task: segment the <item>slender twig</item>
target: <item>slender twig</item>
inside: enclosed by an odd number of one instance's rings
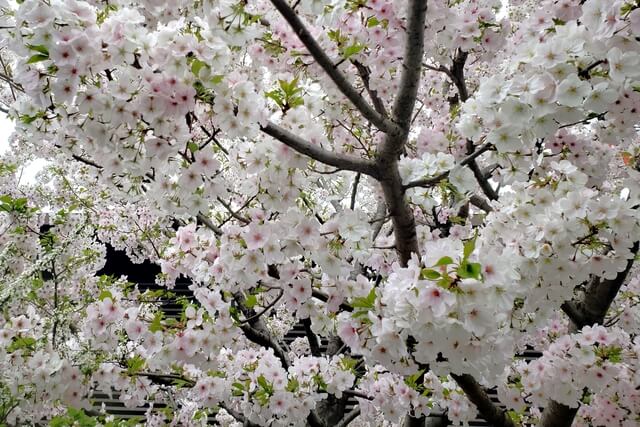
[[[250,317],[239,322],[240,325],[247,323],[250,323],[258,319],[276,305],[280,300],[284,294],[284,292],[281,288],[280,291],[277,297],[262,310],[254,315]]]
[[[208,218],[203,214],[199,212],[196,216],[197,219],[208,228],[213,231],[216,235],[220,236],[223,234],[222,230],[218,227]]]
[[[75,160],[80,162],[98,169],[103,169],[103,166],[100,165],[91,160],[85,158],[81,156],[74,154],[73,153],[72,158]]]
[[[444,179],[448,177],[450,171],[446,171],[434,177],[417,180],[404,185],[404,189],[408,189],[416,187],[430,187],[437,184]],[[466,165],[484,153],[493,149],[493,144],[486,143],[482,145],[471,154],[466,157],[457,164],[460,166]]]
[[[230,214],[232,217],[245,224],[249,224],[251,221],[244,217],[243,217],[237,213],[243,209],[244,208],[240,208],[239,211],[235,211],[231,208],[230,204],[226,203],[222,198],[218,197],[217,198],[217,199],[225,208]]]
[[[370,84],[370,69],[358,61],[352,59],[352,63],[356,68],[363,82],[363,84],[372,101],[373,105],[377,112],[384,116],[388,115],[382,100],[379,96],[376,90],[371,89]]]
[[[327,295],[322,292],[318,290],[313,290],[311,295],[315,298],[324,302],[326,302],[330,299]],[[353,311],[353,307],[345,303],[341,303],[339,307],[344,311],[352,312]]]
[[[584,119],[575,122],[564,124],[559,126],[559,129],[561,129],[574,126],[580,124],[588,124],[593,120],[595,119],[600,120],[604,120],[605,116],[608,112],[603,112],[592,117],[588,117]]]
[[[607,59],[601,59],[595,61],[583,69],[579,68],[578,72],[578,76],[585,79],[589,80],[591,77],[590,72],[599,65],[607,63]]]

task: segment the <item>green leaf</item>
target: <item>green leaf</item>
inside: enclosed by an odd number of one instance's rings
[[[31,350],[31,351],[35,350],[35,346],[36,342],[35,338],[31,337],[16,337],[13,341],[6,349],[7,353],[11,353],[17,350]]]
[[[177,387],[178,388],[187,388],[191,387],[191,383],[189,381],[182,379],[173,379],[172,381],[172,385]]]
[[[441,258],[436,262],[435,266],[440,266],[447,265],[455,263],[454,262],[452,258],[448,256],[445,256]]]
[[[357,42],[347,47],[343,50],[343,56],[347,59],[356,54],[361,52],[364,49],[365,45]]]
[[[162,324],[162,319],[164,315],[164,313],[160,310],[159,310],[155,313],[154,318],[149,327],[149,331],[153,333],[164,330],[163,329]]]
[[[199,145],[194,142],[189,142],[187,145],[188,149],[193,153],[196,153],[199,149]]]
[[[127,371],[129,374],[133,374],[138,372],[144,367],[145,363],[145,359],[138,355],[135,356],[127,360]]]
[[[622,358],[623,348],[614,346],[609,348],[608,349],[606,357],[610,362],[615,363],[621,363],[623,359]]]
[[[209,68],[209,66],[204,62],[196,58],[194,58],[191,65],[191,70],[193,74],[197,77],[200,77],[200,72],[204,67]]]
[[[405,378],[405,384],[414,389],[417,389],[418,386],[417,381],[423,376],[426,371],[426,369],[422,369],[417,372],[416,373]]]
[[[250,309],[254,308],[258,303],[257,297],[255,294],[250,294],[246,299],[245,301],[245,305]]]
[[[438,271],[431,269],[422,269],[421,273],[421,277],[424,279],[431,280],[435,280],[441,277],[441,275]]]
[[[289,380],[286,389],[288,391],[293,393],[297,391],[299,387],[299,382],[296,378],[292,378],[290,379]]]
[[[238,397],[243,396],[245,391],[245,387],[243,383],[239,382],[235,382],[233,383],[232,384],[232,395]]]
[[[466,261],[473,252],[475,250],[475,246],[477,235],[472,238],[466,241],[464,245],[463,254],[463,261]]]
[[[32,56],[28,59],[27,64],[31,64],[50,59],[48,55],[40,54],[40,53]]]
[[[112,293],[108,290],[104,290],[99,294],[98,299],[101,301],[106,300],[104,299],[110,298],[113,302],[113,297]]]
[[[477,280],[481,280],[481,275],[482,267],[479,263],[475,263],[463,262],[460,266],[456,271],[458,276],[463,279],[468,278],[472,278]]]
[[[46,46],[42,45],[29,45],[30,44],[27,45],[28,49],[35,51],[43,55],[49,56],[49,52]]]
[[[280,108],[284,107],[285,101],[284,103],[284,98],[280,90],[272,90],[274,91],[265,92],[265,96],[268,98],[272,99]]]
[[[263,375],[261,375],[257,378],[257,382],[260,387],[267,392],[271,392],[273,391],[273,387],[271,386]]]
[[[351,305],[354,308],[365,309],[369,310],[374,308],[376,296],[375,289],[373,287],[367,297],[357,297],[352,300]]]

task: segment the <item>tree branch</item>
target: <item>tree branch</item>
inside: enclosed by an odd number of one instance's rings
[[[396,133],[399,131],[398,126],[383,116],[373,109],[353,86],[349,82],[344,74],[338,69],[313,37],[304,24],[292,8],[287,4],[286,0],[271,0],[271,2],[284,18],[297,35],[300,40],[306,47],[310,54],[342,92],[360,112],[364,117],[381,130],[387,133]]]
[[[414,108],[418,90],[420,85],[420,80],[422,69],[422,62],[424,50],[424,33],[427,8],[427,1],[423,0],[409,0],[407,8],[408,10],[406,36],[404,57],[402,65],[403,72],[401,78],[399,90],[394,101],[393,112],[393,119],[401,128],[403,132],[408,132],[411,118],[411,114]]]
[[[288,146],[296,151],[322,163],[342,169],[363,173],[375,177],[377,174],[373,163],[364,159],[354,157],[329,151],[314,145],[291,132],[271,122],[261,128],[262,131]]]
[[[267,312],[277,304],[284,294],[284,292],[281,288],[280,291],[277,297],[270,303],[259,312],[239,322],[240,325],[253,322],[259,318]]]
[[[363,399],[368,400],[374,400],[374,398],[368,395],[361,392],[354,390],[348,389],[343,391],[343,394]]]
[[[417,180],[404,185],[404,190],[416,187],[429,187],[437,184],[444,179],[448,177],[450,171],[448,171],[434,177]],[[482,145],[471,154],[466,157],[457,164],[460,166],[466,165],[484,153],[493,149],[492,145],[488,143]]]
[[[306,318],[301,320],[301,322],[304,327],[305,333],[307,337],[309,343],[311,354],[316,357],[320,357],[322,354],[320,349],[320,345],[319,341],[317,337],[311,328],[311,318]]]
[[[495,427],[515,427],[514,423],[504,410],[500,409],[489,397],[482,386],[470,375],[466,374],[461,375],[451,374],[452,378],[455,380],[465,393],[467,397],[477,408],[483,418]]]
[[[350,208],[352,211],[355,207],[356,199],[358,188],[359,183],[361,178],[361,173],[357,173],[354,179],[351,196],[350,203]]]
[[[222,230],[218,227],[202,213],[197,213],[196,217],[201,223],[214,232],[217,236],[221,236],[223,234]]]
[[[91,160],[85,158],[75,154],[72,154],[72,158],[75,160],[80,162],[98,169],[102,169],[104,168],[100,165]]]
[[[475,194],[473,194],[470,198],[470,203],[482,210],[488,213],[493,211],[494,209],[493,208],[487,200],[480,196]]]
[[[606,314],[633,266],[639,247],[639,242],[635,242],[631,250],[634,255],[627,263],[626,268],[613,279],[608,280],[595,277],[589,281],[583,294],[579,300],[568,301],[562,304],[561,308],[571,319],[570,331],[577,331],[587,326],[598,324],[603,324]],[[579,408],[572,408],[550,399],[542,415],[537,427],[570,427]]]
[[[356,407],[351,411],[344,416],[336,425],[336,427],[346,427],[359,416],[361,412],[359,407]]]
[[[244,224],[249,224],[251,221],[246,218],[242,216],[238,213],[242,208],[242,207],[237,211],[233,211],[233,210],[228,202],[227,204],[221,197],[217,197],[217,199],[225,208],[230,214],[231,216]]]
[[[312,290],[312,296],[317,299],[321,301],[326,302],[329,300],[329,297],[325,294],[320,291],[316,290]],[[341,303],[339,307],[341,310],[351,312],[353,311],[353,307],[345,303]]]
[[[427,6],[427,2],[423,0],[409,0],[407,8],[407,23],[404,58],[402,65],[403,72],[401,78],[399,90],[394,101],[393,112],[393,120],[401,127],[401,133],[388,133],[379,150],[376,165],[386,204],[393,223],[394,229],[396,250],[401,265],[406,266],[413,253],[419,253],[415,223],[413,213],[405,198],[405,193],[398,167],[398,157],[403,151],[409,132],[411,115],[415,105],[422,69],[422,61],[424,50],[424,31]]]
[[[468,164],[474,176],[480,187],[486,196],[491,200],[498,200],[498,195],[495,189],[491,185],[485,175],[483,174],[474,158]]]
[[[384,116],[388,115],[386,109],[382,100],[378,95],[377,91],[370,88],[370,70],[364,65],[358,61],[352,60],[352,63],[357,69],[364,86],[372,101],[374,107],[377,112]]]

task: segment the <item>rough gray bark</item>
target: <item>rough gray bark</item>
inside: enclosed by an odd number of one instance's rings
[[[424,52],[424,31],[427,7],[427,2],[423,0],[410,0],[408,4],[407,26],[404,57],[402,65],[403,72],[401,77],[400,88],[396,96],[392,112],[393,116],[393,121],[399,125],[401,131],[387,134],[378,154],[376,165],[386,204],[394,226],[396,250],[400,259],[401,265],[405,266],[413,253],[419,254],[414,216],[405,198],[405,192],[398,168],[398,157],[401,153],[406,143],[409,132],[411,115],[414,109],[422,70],[422,60]]]

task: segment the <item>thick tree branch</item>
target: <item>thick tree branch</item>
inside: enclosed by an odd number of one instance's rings
[[[152,381],[154,384],[167,385],[174,385],[174,381],[179,381],[184,382],[187,387],[193,387],[196,382],[180,375],[170,374],[166,374],[147,372],[140,372],[132,374],[134,376],[145,377]]]
[[[375,177],[377,174],[373,163],[364,159],[354,157],[329,151],[314,145],[291,132],[271,122],[266,125],[261,130],[296,151],[322,163],[342,169],[363,173]]]
[[[442,65],[438,67],[432,66],[427,64],[423,64],[426,68],[446,74],[456,87],[458,95],[449,99],[451,106],[466,102],[469,98],[469,94],[464,75],[464,67],[468,56],[468,52],[459,49],[452,61],[452,65],[450,69]],[[487,177],[480,169],[474,158],[467,162],[481,188],[490,200],[497,200],[498,195],[488,181]],[[467,141],[467,154],[470,155],[474,154],[475,148],[472,141]]]
[[[349,389],[343,391],[343,394],[363,399],[370,400],[374,400],[374,398],[368,395],[358,391]]]
[[[286,0],[271,0],[271,2],[285,19],[312,56],[315,60],[323,69],[344,95],[360,112],[364,117],[381,130],[387,133],[398,133],[398,126],[373,109],[355,88],[351,85],[346,77],[335,65],[316,41],[293,9],[288,5]]]
[[[514,423],[504,410],[500,409],[489,397],[482,386],[471,376],[467,374],[460,375],[452,374],[451,375],[465,393],[467,397],[477,408],[483,418],[495,427],[515,427]]]
[[[639,242],[635,242],[631,250],[634,255],[627,263],[626,268],[613,279],[609,280],[593,277],[587,284],[583,294],[579,299],[565,302],[561,307],[571,320],[570,331],[575,332],[580,330],[584,327],[598,324],[603,325],[606,314],[633,266],[639,247]],[[544,410],[538,427],[570,427],[579,408],[571,408],[555,401],[550,400]]]
[[[359,407],[356,407],[351,411],[344,416],[336,425],[336,427],[346,427],[359,416],[361,411]]]
[[[414,216],[410,207],[405,198],[405,192],[398,168],[398,157],[402,153],[408,137],[411,117],[415,104],[420,82],[424,49],[424,31],[427,6],[427,2],[423,0],[408,0],[405,48],[400,86],[394,102],[393,111],[393,120],[402,128],[400,133],[387,134],[378,153],[376,164],[386,204],[394,226],[395,241],[396,249],[401,265],[406,266],[413,253],[419,253]]]
[[[493,211],[494,209],[493,208],[487,200],[480,196],[475,194],[471,195],[470,200],[469,200],[471,204],[488,213]]]
[[[378,200],[374,220],[370,222],[375,226],[372,233],[372,237],[371,241],[374,243],[381,231],[384,224],[388,218],[386,214],[387,212],[387,207],[385,201],[382,199]]]
[[[402,128],[403,132],[407,132],[410,124],[411,116],[415,103],[420,83],[424,50],[424,33],[427,8],[427,0],[410,0],[407,7],[408,9],[405,49],[402,66],[403,72],[401,78],[399,90],[394,101],[393,112],[393,119]]]
[[[254,343],[264,347],[271,348],[274,352],[275,356],[279,358],[285,371],[290,365],[288,354],[278,341],[273,338],[264,324],[263,319],[259,318],[254,318],[247,324],[242,324],[238,325],[244,333],[247,339]],[[253,317],[252,310],[247,309],[244,303],[244,297],[240,294],[235,294],[234,298],[243,313],[249,318]]]

